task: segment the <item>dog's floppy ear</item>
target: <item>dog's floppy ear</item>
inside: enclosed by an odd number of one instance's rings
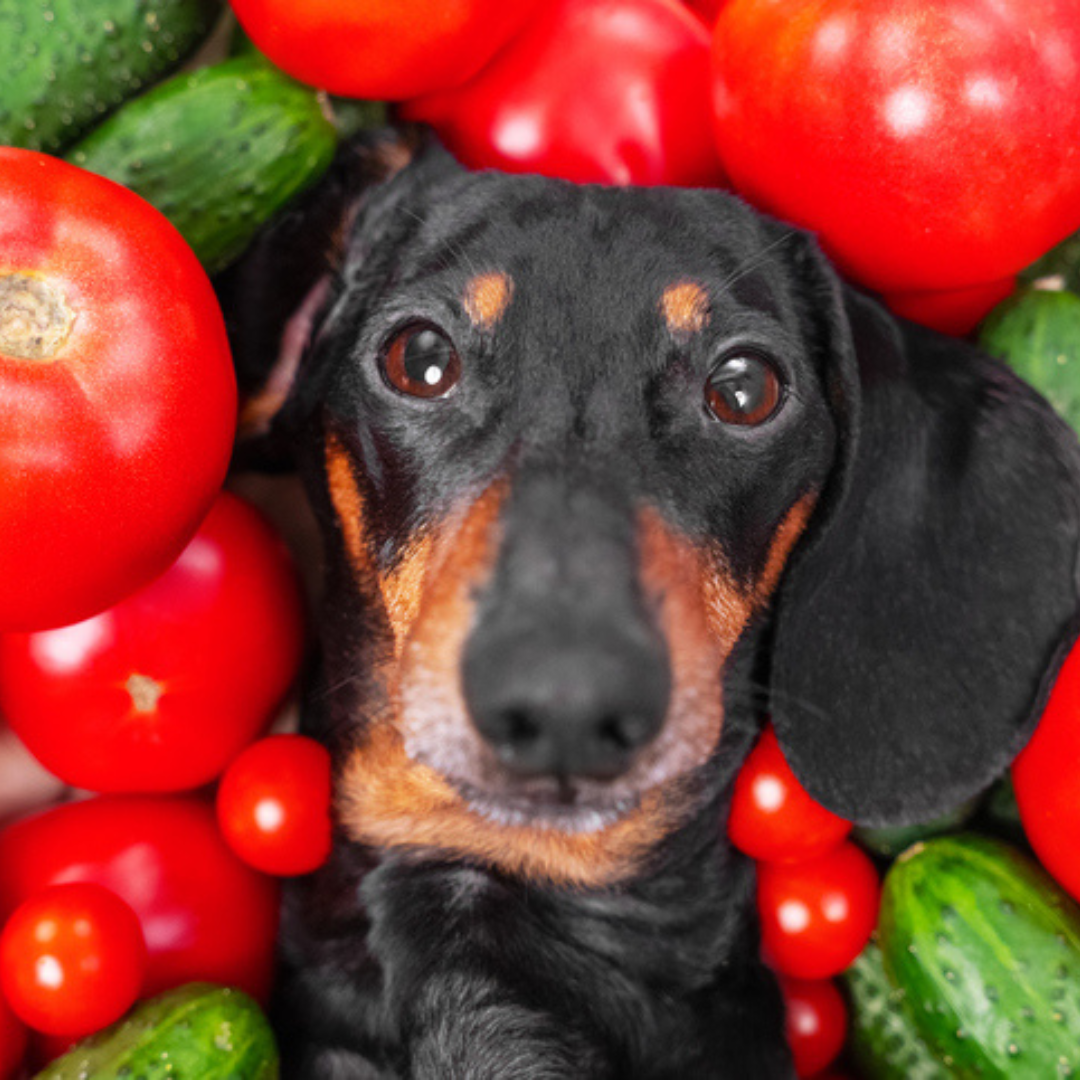
[[[1080,456],[1074,435],[1039,396],[1003,366],[966,345],[893,319],[871,300],[840,287],[820,256],[812,251],[806,261],[817,280],[820,320],[830,337],[827,381],[839,429],[838,463],[810,530],[789,565],[776,600],[771,678],[773,723],[795,774],[818,800],[847,819],[878,825],[928,820],[979,791],[1005,768],[1031,733],[1061,660],[1077,633],[1080,520]]]
[[[432,179],[427,175],[460,168],[423,129],[409,128],[365,131],[341,147],[325,177],[264,229],[238,262],[214,280],[226,320],[243,401],[240,420],[241,443],[265,435],[287,398],[314,328],[329,303],[333,276],[341,269],[351,233],[360,218],[393,218],[394,201],[404,197],[411,185],[402,181],[394,194],[386,194],[391,181],[413,164],[417,184]],[[366,223],[374,243],[382,236],[378,224]]]

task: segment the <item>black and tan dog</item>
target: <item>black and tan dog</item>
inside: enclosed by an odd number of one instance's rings
[[[459,1080],[764,1078],[790,1076],[778,990],[758,956],[751,866],[725,843],[723,824],[733,777],[769,709],[789,761],[812,794],[839,814],[873,824],[927,819],[987,786],[1023,744],[1077,622],[1080,460],[1074,438],[1040,399],[1000,366],[959,343],[898,322],[840,283],[811,240],[716,192],[612,189],[464,171],[435,147],[409,157],[402,143],[373,141],[349,149],[324,187],[270,233],[226,286],[242,371],[286,342],[272,386],[292,385],[274,431],[298,462],[325,535],[327,570],[319,675],[304,722],[336,755],[339,837],[331,864],[293,889],[286,908],[280,1022],[290,1077],[406,1077]]]

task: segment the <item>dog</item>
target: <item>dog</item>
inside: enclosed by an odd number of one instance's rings
[[[1080,458],[1075,437],[1032,389],[973,347],[896,319],[838,277],[810,235],[760,215],[728,192],[600,187],[466,170],[424,135],[380,132],[348,146],[322,185],[270,229],[221,286],[242,379],[254,392],[247,416],[265,455],[302,476],[326,546],[319,664],[304,706],[303,728],[330,747],[335,764],[336,844],[327,867],[294,883],[284,906],[281,984],[275,1011],[286,1077],[483,1080],[768,1078],[793,1076],[776,981],[759,957],[752,863],[729,846],[723,829],[734,777],[768,715],[794,771],[815,798],[842,816],[874,826],[925,821],[987,787],[1024,745],[1077,628]]]

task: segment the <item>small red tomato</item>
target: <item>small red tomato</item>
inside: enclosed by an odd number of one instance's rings
[[[208,277],[181,236],[162,214],[124,187],[43,153],[0,147],[0,503],[0,630],[30,630],[66,624],[103,610],[165,570],[194,533],[225,477],[236,427],[236,382],[223,318]]]
[[[704,186],[720,184],[722,175],[710,135],[708,30],[677,0],[556,0],[541,7],[532,22],[475,78],[456,89],[417,98],[402,108],[404,118],[431,123],[451,151],[467,166],[536,174],[582,182],[655,185]]]
[[[460,84],[478,71],[521,28],[537,6],[537,0],[393,0],[241,0],[230,0],[234,13],[259,49],[286,72],[306,83],[342,96],[384,100],[397,100]]]
[[[851,831],[852,825],[817,803],[805,790],[795,777],[785,759],[772,726],[768,724],[736,778],[728,826],[729,839],[738,849],[758,860],[783,862],[802,861],[814,858],[837,846]]]
[[[28,1042],[28,1031],[20,1019],[16,1016],[7,1003],[2,992],[0,992],[0,1080],[12,1080],[20,1074],[23,1062],[26,1055]]]
[[[30,634],[0,635],[0,710],[40,763],[70,785],[99,792],[140,792],[190,789],[210,782],[240,750],[266,727],[297,673],[303,645],[302,604],[298,580],[284,544],[255,509],[234,495],[222,492],[194,538],[171,568],[155,581],[96,617],[71,626]]]
[[[780,986],[785,1005],[785,1032],[792,1053],[796,1074],[799,1078],[816,1076],[839,1056],[846,1039],[848,1023],[847,1007],[840,991],[832,980],[804,980],[789,978],[780,978]]]
[[[30,896],[53,884],[85,880],[109,888],[132,907],[139,919],[149,956],[143,994],[149,996],[189,981],[201,980],[239,987],[264,1002],[269,993],[278,920],[278,882],[252,870],[233,855],[218,832],[212,805],[192,796],[105,796],[64,804],[20,820],[0,833],[0,921]]]
[[[69,883],[51,886],[29,897],[11,913],[0,937],[0,985],[13,1010],[26,1024],[38,1031],[59,1035],[86,1035],[118,1020],[134,1003],[142,986],[147,964],[146,946],[137,916],[130,906],[108,889],[93,883]]]
[[[278,735],[259,740],[242,751],[223,774],[217,794],[217,822],[226,841],[245,862],[267,873],[285,876],[308,873],[324,863],[331,848],[331,767],[329,751],[315,740],[299,735]]]
[[[1080,646],[1074,646],[1059,673],[1044,712],[1030,742],[1013,763],[1011,772],[1022,825],[1034,851],[1046,868],[1073,897],[1080,899],[1080,744]]]
[[[793,864],[759,863],[757,897],[762,934],[762,946],[766,961],[780,973],[802,979],[825,979],[842,972],[861,952],[877,923],[880,889],[877,871],[868,856],[849,840],[844,843],[812,861]]]

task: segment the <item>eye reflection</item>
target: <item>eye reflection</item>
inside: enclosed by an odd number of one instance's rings
[[[381,365],[384,376],[393,388],[406,395],[427,399],[443,397],[450,392],[460,379],[462,368],[460,356],[448,336],[434,324],[418,321],[398,331],[384,348],[381,357]]]
[[[782,393],[781,380],[773,364],[754,353],[735,353],[726,357],[712,370],[705,388],[706,406],[715,418],[726,424],[741,426],[757,426],[769,419],[779,409]]]

